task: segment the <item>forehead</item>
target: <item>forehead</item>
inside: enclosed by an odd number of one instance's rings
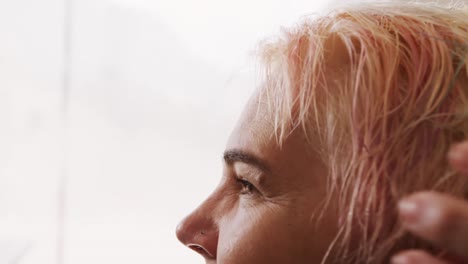
[[[227,149],[236,149],[247,150],[246,148],[251,148],[248,150],[262,149],[269,147],[270,148],[274,147],[274,121],[273,114],[268,111],[268,107],[266,103],[260,101],[260,97],[258,91],[252,95],[252,96],[244,108],[240,117],[233,131],[232,132],[227,145]]]
[[[299,156],[308,157],[311,151],[301,128],[295,130],[286,138],[282,142],[280,147],[275,134],[274,115],[269,109],[267,103],[263,101],[263,97],[261,97],[257,91],[251,98],[245,107],[227,143],[227,149],[238,149],[259,157],[272,163],[278,164],[286,162],[288,159],[286,155],[292,158]]]
[[[309,194],[310,189],[314,189],[319,193],[317,185],[323,187],[325,179],[322,175],[326,175],[326,167],[322,162],[318,154],[312,147],[311,143],[307,141],[301,127],[292,131],[281,143],[281,147],[277,142],[274,131],[274,117],[268,110],[266,106],[259,104],[257,95],[254,95],[245,108],[236,126],[232,133],[227,145],[227,150],[233,149],[245,152],[265,162],[274,177],[270,178],[270,182],[274,182],[278,186],[286,186],[292,190],[300,190],[304,189]]]

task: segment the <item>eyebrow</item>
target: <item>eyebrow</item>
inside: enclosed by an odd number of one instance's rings
[[[240,162],[248,164],[253,166],[265,172],[266,172],[270,173],[271,171],[269,167],[266,163],[266,162],[255,156],[244,151],[236,149],[231,149],[233,150],[226,150],[223,155],[224,159],[224,160],[227,164],[231,164],[236,162]]]

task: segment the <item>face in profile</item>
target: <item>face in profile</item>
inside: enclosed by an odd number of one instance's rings
[[[464,12],[412,3],[368,3],[337,9],[299,25],[283,34],[275,43],[266,43],[262,53],[266,83],[260,91],[264,97],[255,94],[245,109],[228,142],[224,156],[224,166],[219,185],[206,200],[180,223],[176,232],[180,241],[203,256],[207,263],[323,263],[324,257],[327,263],[387,263],[391,255],[402,249],[428,249],[435,255],[441,252],[431,244],[405,231],[397,215],[396,205],[399,200],[412,192],[425,189],[448,193],[460,197],[466,197],[466,181],[450,169],[446,161],[446,154],[450,146],[468,134],[465,111],[468,100],[466,88],[466,50],[458,44],[466,42],[466,16]]]
[[[241,263],[319,263],[325,253],[337,227],[337,219],[327,211],[328,214],[322,215],[321,222],[327,224],[317,224],[326,189],[327,170],[319,160],[317,154],[312,151],[301,132],[295,131],[286,139],[280,148],[272,135],[273,127],[270,115],[258,107],[258,98],[254,96],[245,109],[227,144],[224,156],[224,168],[219,185],[206,200],[180,223],[177,229],[177,237],[184,244],[204,257],[207,263],[220,263],[224,264]]]

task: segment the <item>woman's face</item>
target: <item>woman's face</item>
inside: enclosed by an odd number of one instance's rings
[[[301,132],[295,130],[286,140],[281,148],[276,144],[275,138],[270,136],[273,129],[271,115],[261,112],[257,114],[258,105],[255,96],[246,107],[228,142],[224,157],[224,168],[220,183],[211,195],[195,210],[180,223],[177,229],[177,235],[180,241],[203,256],[207,263],[231,264],[236,263],[319,263],[327,248],[336,233],[338,223],[336,215],[330,210],[325,211],[321,222],[317,224],[326,189],[327,170],[307,144]]]

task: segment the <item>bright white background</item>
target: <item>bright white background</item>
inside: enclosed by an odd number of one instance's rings
[[[290,25],[300,17],[323,7],[325,1],[251,0],[40,0],[0,0],[0,263],[43,264],[203,263],[202,259],[178,243],[174,233],[177,222],[199,204],[214,188],[220,176],[222,151],[226,140],[245,102],[257,83],[254,77],[255,62],[249,57],[259,40],[278,32],[279,25]]]

